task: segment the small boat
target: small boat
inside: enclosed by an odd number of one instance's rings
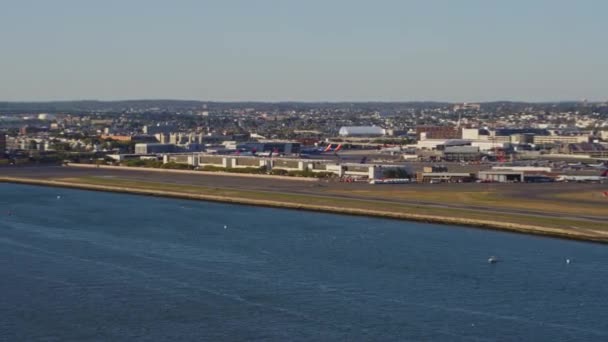
[[[488,263],[493,264],[498,262],[499,261],[497,257],[493,256],[492,255],[489,259],[488,257]]]

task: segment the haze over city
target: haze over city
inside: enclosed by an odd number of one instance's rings
[[[607,0],[323,0],[0,0],[0,340],[16,341],[608,341],[608,47]]]
[[[463,1],[331,1],[151,1],[147,0],[86,2],[70,0],[42,1],[3,0],[0,15],[0,39],[2,43],[0,101],[163,99],[182,99],[224,101],[399,101],[428,100],[460,102],[505,100],[534,101],[590,100],[605,101],[608,97],[608,46],[604,42],[608,26],[604,16],[608,11],[608,2],[598,0],[568,1],[563,0]]]

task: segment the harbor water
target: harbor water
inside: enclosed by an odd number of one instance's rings
[[[604,245],[461,227],[329,214],[22,185],[0,184],[0,340],[13,341],[241,341],[246,340],[291,341],[608,341],[608,246]],[[498,262],[487,262],[492,255]]]

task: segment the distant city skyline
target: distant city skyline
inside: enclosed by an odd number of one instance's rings
[[[0,101],[120,100],[135,99],[175,99],[213,101],[307,102],[426,101],[457,102],[522,101],[534,102],[579,101],[602,102],[608,100],[608,45],[604,43],[608,25],[603,16],[608,12],[608,2],[597,0],[515,0],[500,3],[480,0],[396,1],[315,0],[305,1],[185,0],[174,3],[157,0],[85,2],[73,0],[41,1],[3,0],[0,15],[0,39],[2,46],[0,61]]]

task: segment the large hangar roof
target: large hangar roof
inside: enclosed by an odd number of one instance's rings
[[[349,136],[358,135],[362,136],[369,135],[384,135],[386,130],[380,127],[372,126],[345,126],[340,128],[339,135],[344,136]]]

